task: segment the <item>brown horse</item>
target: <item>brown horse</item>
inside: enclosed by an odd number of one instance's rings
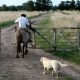
[[[21,52],[23,52],[22,57],[23,59],[24,57],[24,55],[28,53],[27,47],[28,45],[29,37],[29,33],[24,29],[18,29],[20,30],[16,29],[16,28],[15,26],[16,38],[16,43],[17,49],[17,53],[16,57],[19,58],[19,57],[18,53]],[[22,49],[21,51],[21,42],[23,44]]]

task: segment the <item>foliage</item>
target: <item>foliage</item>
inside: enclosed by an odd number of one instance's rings
[[[36,4],[36,10],[41,11],[49,11],[52,7],[53,6],[51,0],[36,0],[35,6]]]
[[[34,2],[31,0],[29,1],[28,1],[26,5],[27,5],[26,10],[29,11],[34,11],[35,9]]]
[[[53,6],[54,4],[53,5],[51,0],[36,0],[35,2],[32,0],[30,0],[26,2],[21,5],[16,6],[12,5],[14,6],[8,6],[4,4],[1,6],[0,7],[0,11],[16,11],[21,10],[34,11],[43,11],[56,10],[62,10],[60,11],[67,10],[80,10],[80,0],[75,1],[75,0],[68,1],[70,0],[62,1],[61,2],[59,5],[55,6]]]
[[[75,9],[80,11],[80,1],[78,0],[77,0]]]
[[[17,7],[13,6],[9,6],[9,10],[12,11],[17,11]]]
[[[66,0],[68,1],[60,1],[62,2],[58,5],[58,9],[63,10],[61,11],[66,10],[80,10],[80,1],[79,0],[75,1],[75,0],[70,1]]]
[[[51,0],[36,0],[36,2],[35,2],[31,0],[30,0],[26,2],[21,5],[16,6],[12,5],[14,6],[8,6],[4,4],[1,6],[0,7],[0,11],[13,11],[22,10],[33,11],[37,10],[38,11],[48,11],[52,9],[52,4]]]

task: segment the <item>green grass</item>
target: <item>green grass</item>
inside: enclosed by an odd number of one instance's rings
[[[64,75],[58,79],[61,80],[73,80],[75,79],[68,77],[70,76]]]
[[[0,75],[0,80],[8,80],[9,79],[9,75],[5,74],[4,75]],[[73,79],[67,76],[62,76],[64,77],[60,77],[59,80],[73,80]]]
[[[78,51],[74,51],[75,48],[71,47],[71,44],[67,43],[66,41],[62,42],[63,39],[64,41],[64,38],[59,36],[57,36],[57,41],[60,41],[60,43],[57,43],[57,47],[60,47],[66,49],[66,48],[73,49],[72,51],[65,51],[67,50],[60,51],[56,51],[56,52],[52,50],[52,48],[47,42],[37,35],[36,38],[36,42],[38,46],[39,44],[40,48],[44,49],[44,50],[49,52],[53,55],[55,55],[67,60],[68,60],[72,62],[80,65],[80,52]],[[50,22],[49,17],[45,19],[37,26],[38,31],[43,35],[45,36],[45,34],[50,42],[51,40],[51,35],[49,31],[50,26],[49,28]],[[64,33],[65,37],[66,37],[70,36],[66,33],[65,35]],[[69,34],[70,34],[70,33],[69,32]],[[72,36],[73,36],[73,35],[72,34]]]
[[[8,21],[0,23],[0,28],[3,28],[11,26],[13,23],[14,25],[14,20],[9,20],[11,21]]]
[[[74,80],[72,78],[68,77],[63,77],[65,78],[61,80]]]
[[[73,52],[75,51],[59,51],[53,52],[55,51],[48,51],[53,55],[54,55],[58,56],[62,58],[70,61],[80,65],[80,55],[78,51]]]

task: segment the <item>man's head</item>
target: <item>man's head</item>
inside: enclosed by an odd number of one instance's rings
[[[21,14],[21,17],[26,17],[26,14]]]

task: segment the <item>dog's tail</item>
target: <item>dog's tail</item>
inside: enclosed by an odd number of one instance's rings
[[[67,67],[68,65],[69,64],[64,64],[60,62],[59,63],[61,67]]]

